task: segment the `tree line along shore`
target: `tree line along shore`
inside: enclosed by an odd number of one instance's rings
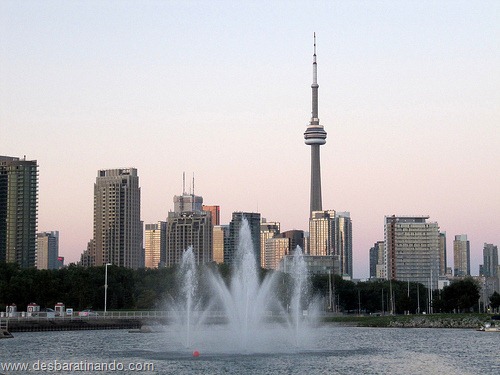
[[[467,278],[453,282],[442,290],[430,291],[422,284],[382,280],[355,282],[343,279],[337,275],[330,278],[326,275],[314,275],[309,278],[309,298],[319,298],[322,310],[341,314],[362,315],[388,315],[418,314],[423,312],[444,313],[491,311],[499,310],[500,296],[496,293],[489,297],[491,306],[482,306],[478,304],[480,288],[473,279]],[[73,264],[60,270],[39,270],[32,268],[19,268],[16,264],[0,263],[0,311],[5,311],[6,307],[15,303],[19,311],[26,311],[28,304],[35,303],[44,308],[53,308],[55,304],[61,302],[77,311],[86,309],[103,310],[105,291],[105,267],[81,267]],[[158,310],[167,309],[179,292],[182,281],[178,276],[178,268],[141,269],[135,270],[109,265],[107,283],[107,310]],[[207,264],[199,267],[198,297],[201,306],[208,303],[211,294],[206,270],[220,273],[224,279],[229,280],[231,269],[226,265]],[[290,300],[293,281],[288,274],[261,269],[262,278],[271,272],[276,272],[275,295],[284,307]]]

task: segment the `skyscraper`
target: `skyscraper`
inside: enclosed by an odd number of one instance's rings
[[[352,280],[353,274],[352,245],[352,223],[349,212],[336,212],[335,217],[335,243],[334,254],[339,256],[340,262],[341,274],[344,276],[349,276]]]
[[[93,265],[100,266],[110,263],[114,265],[135,269],[143,266],[143,236],[142,223],[140,219],[140,194],[139,179],[136,168],[99,170],[94,187],[94,233],[93,244],[88,255]]]
[[[328,211],[314,211],[311,213],[311,217],[309,221],[309,247],[310,255],[315,256],[328,256],[335,255],[335,210],[330,210]]]
[[[386,262],[385,266],[387,279],[394,280],[416,282],[421,283],[433,289],[438,288],[439,269],[440,265],[439,256],[439,225],[435,222],[427,222],[428,216],[393,216],[385,216],[384,235],[384,247]]]
[[[454,276],[462,277],[465,276],[470,276],[470,243],[467,239],[467,235],[463,234],[461,235],[456,235],[453,243],[454,255]]]
[[[181,262],[183,252],[190,247],[192,247],[196,264],[201,264],[211,262],[213,258],[212,241],[213,232],[212,225],[212,216],[211,211],[202,211],[203,197],[192,194],[186,194],[185,192],[180,196],[174,196],[174,212],[169,212],[167,220],[167,257],[166,262],[167,268]]]
[[[38,196],[38,171],[37,160],[27,161],[24,157],[22,161],[17,157],[0,156],[0,262],[18,263],[22,267],[35,267],[36,251],[37,210]]]
[[[167,223],[162,221],[152,224],[145,224],[145,267],[150,268],[158,268],[161,264],[163,267],[166,263],[166,255]]]
[[[484,262],[483,265],[483,275],[486,277],[498,277],[498,268],[499,264],[498,257],[498,247],[492,244],[484,243],[483,252],[483,258]]]
[[[318,90],[319,86],[317,82],[316,42],[316,38],[314,33],[313,75],[313,82],[311,86],[312,90],[312,116],[309,124],[304,134],[305,144],[311,146],[311,179],[310,202],[310,216],[311,218],[314,211],[322,211],[321,177],[320,164],[320,146],[325,144],[327,135],[322,125],[319,124],[318,111]]]
[[[260,245],[260,225],[261,217],[260,213],[242,212],[233,212],[231,221],[229,225],[229,245],[224,254],[224,263],[232,264],[237,253],[236,251],[239,245],[240,239],[240,231],[243,225],[244,219],[248,222],[253,249],[257,263],[257,266],[260,266],[261,262],[260,258],[261,254]]]
[[[59,237],[59,231],[52,231],[50,232],[45,232],[37,233],[37,254],[36,265],[37,269],[58,269],[59,267],[58,263]]]

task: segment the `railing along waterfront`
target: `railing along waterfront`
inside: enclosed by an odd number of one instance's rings
[[[166,318],[170,316],[170,313],[165,311],[156,311],[108,311],[105,313],[101,311],[84,312],[82,315],[77,312],[70,315],[62,314],[64,315],[56,315],[53,313],[49,313],[39,312],[35,314],[22,313],[10,314],[1,318],[4,321],[38,321],[55,320],[59,321],[80,320],[120,319],[135,319],[158,318]]]
[[[4,321],[25,321],[66,321],[83,320],[87,321],[92,320],[96,320],[115,319],[113,320],[127,319],[131,320],[134,319],[138,320],[149,319],[164,319],[175,318],[184,315],[179,311],[175,311],[171,310],[167,311],[154,310],[134,311],[108,311],[105,314],[103,311],[75,312],[70,315],[56,315],[52,313],[39,312],[32,314],[18,312],[13,316],[10,314],[1,318]],[[193,311],[194,316],[200,314],[207,318],[225,318],[226,314],[222,311],[201,312]],[[279,314],[269,311],[267,315],[269,317],[283,316]]]

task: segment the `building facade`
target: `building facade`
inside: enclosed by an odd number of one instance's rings
[[[224,255],[225,249],[229,248],[229,225],[217,225],[213,227],[213,261],[219,264],[224,263]]]
[[[470,243],[467,238],[467,235],[464,234],[460,235],[456,235],[453,243],[454,259],[454,276],[459,277],[470,276]]]
[[[297,247],[304,248],[304,232],[300,230],[291,230],[276,234],[274,237],[268,239],[265,241],[264,262],[263,268],[270,269],[278,269],[281,261],[285,256],[293,255]]]
[[[166,254],[167,232],[167,222],[160,221],[153,224],[145,224],[145,268],[157,268],[166,264]]]
[[[447,255],[446,236],[446,232],[440,232],[439,235],[439,243],[440,263],[440,276],[446,276],[447,272]]]
[[[330,256],[320,256],[304,255],[303,257],[307,271],[308,275],[340,275],[340,263],[338,257],[334,255]],[[285,255],[281,260],[278,267],[278,270],[285,273],[292,273],[293,267],[294,255]]]
[[[439,252],[439,225],[435,222],[428,222],[429,216],[385,216],[384,235],[384,247],[386,262],[385,266],[386,270],[386,278],[390,280],[407,281],[421,283],[426,286],[436,290],[438,283],[440,269]]]
[[[202,210],[210,212],[211,216],[212,224],[213,226],[217,226],[220,225],[220,206],[216,205],[202,205]]]
[[[385,266],[385,260],[384,241],[377,241],[374,245],[369,251],[370,257],[370,278],[386,279]]]
[[[101,266],[108,263],[119,266],[135,269],[143,267],[143,230],[140,218],[140,205],[141,191],[139,185],[139,177],[135,168],[99,170],[94,187],[94,232],[93,245],[88,256],[92,265]]]
[[[311,256],[329,256],[335,254],[335,213],[334,209],[329,211],[313,211],[309,223],[309,251]]]
[[[0,156],[0,262],[16,263],[23,268],[36,266],[36,258],[38,190],[38,168],[36,160],[29,161],[25,159],[21,160],[15,157]]]
[[[60,268],[58,260],[59,254],[59,231],[51,231],[49,232],[45,232],[37,233],[37,247],[36,268],[39,269],[51,270]]]

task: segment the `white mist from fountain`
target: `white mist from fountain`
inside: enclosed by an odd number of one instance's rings
[[[205,346],[213,351],[247,353],[281,351],[292,351],[308,343],[314,316],[311,312],[315,309],[308,301],[308,282],[307,271],[300,246],[295,250],[290,275],[291,283],[287,286],[291,288],[289,311],[279,300],[277,293],[277,281],[281,274],[277,272],[270,272],[260,281],[260,270],[257,263],[248,222],[244,220],[240,232],[239,241],[231,271],[231,277],[228,284],[218,272],[211,271],[206,279],[209,285],[199,285],[192,248],[184,252],[180,269],[181,293],[175,306],[177,312],[176,326],[185,347],[191,347],[194,343],[199,348]],[[196,301],[197,292],[200,287],[210,288],[210,300],[203,309]],[[224,324],[204,324],[207,317],[223,317]]]

